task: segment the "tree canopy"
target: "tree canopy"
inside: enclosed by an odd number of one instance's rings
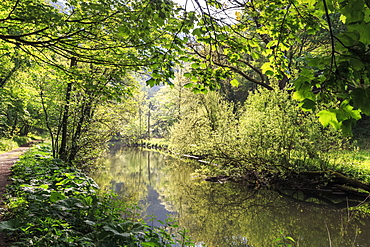
[[[66,151],[77,149],[75,141],[84,139],[82,134],[88,125],[99,120],[91,121],[100,112],[99,107],[127,99],[137,85],[132,81],[143,80],[149,85],[173,84],[172,80],[180,68],[185,68],[183,74],[189,81],[183,86],[197,93],[205,93],[210,90],[227,90],[226,83],[238,88],[241,83],[255,84],[251,89],[286,90],[293,93],[292,98],[299,101],[303,110],[310,111],[320,107],[318,118],[323,126],[330,125],[349,134],[355,122],[364,115],[369,115],[369,54],[370,36],[366,33],[370,20],[370,2],[363,0],[346,1],[338,0],[273,0],[243,1],[231,0],[224,3],[216,0],[188,0],[183,7],[169,0],[94,0],[86,1],[78,0],[56,1],[34,0],[5,0],[0,5],[0,81],[2,102],[1,121],[2,136],[11,135],[21,129],[24,134],[36,124],[49,131],[55,145],[56,152],[63,157],[75,157]],[[26,88],[33,97],[24,97],[14,87]]]
[[[178,52],[180,44],[178,34],[184,28],[189,28],[193,25],[192,18],[181,18],[181,9],[176,7],[172,1],[124,1],[102,0],[85,1],[73,0],[60,2],[56,1],[46,2],[42,0],[35,0],[29,1],[23,0],[11,1],[2,1],[0,12],[0,23],[1,29],[0,34],[2,57],[11,59],[17,51],[17,59],[27,56],[29,59],[64,68],[69,64],[62,63],[55,58],[60,57],[69,60],[74,57],[78,62],[136,70],[140,69],[153,70],[158,74],[155,79],[159,81],[160,77],[163,81],[172,76],[170,66],[174,52]]]
[[[187,43],[194,56],[191,60],[193,70],[186,75],[193,81],[188,87],[194,87],[194,92],[200,92],[217,87],[220,80],[230,80],[231,84],[236,86],[240,77],[270,90],[278,88],[294,90],[294,98],[300,101],[303,108],[309,110],[314,109],[319,101],[328,104],[328,108],[319,113],[320,122],[325,126],[330,125],[337,129],[342,128],[345,133],[349,133],[353,124],[361,118],[361,114],[369,115],[369,93],[368,85],[369,63],[368,56],[370,39],[367,32],[370,19],[369,1],[359,0],[351,1],[325,0],[315,1],[311,0],[245,1],[238,1],[234,0],[223,4],[219,1],[207,1],[205,8],[197,1],[193,1],[198,7],[199,17],[197,27],[192,30],[192,42]]]

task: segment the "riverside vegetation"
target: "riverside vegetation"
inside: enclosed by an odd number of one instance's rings
[[[8,187],[7,200],[8,220],[0,223],[0,230],[7,232],[13,246],[107,246],[111,247],[118,246],[141,246],[145,247],[164,246],[171,246],[176,243],[182,245],[192,245],[183,231],[178,230],[178,239],[168,232],[169,227],[173,231],[179,226],[170,219],[165,223],[166,227],[162,228],[151,227],[141,221],[130,220],[130,207],[119,200],[116,200],[114,195],[99,195],[99,188],[94,181],[79,170],[69,166],[62,161],[51,157],[51,150],[49,146],[39,146],[26,153],[12,168],[12,184]]]
[[[170,147],[174,152],[195,155],[207,161],[199,168],[199,174],[210,176],[212,180],[248,180],[251,186],[295,189],[340,195],[357,205],[365,200],[370,191],[369,182],[368,147],[355,145],[359,135],[369,138],[367,118],[370,114],[370,67],[369,50],[370,2],[366,0],[284,0],[228,1],[206,0],[204,6],[197,1],[188,1],[188,6],[181,6],[170,0],[62,0],[3,0],[0,6],[0,146],[12,146],[9,140],[31,134],[44,136],[51,141],[51,158],[63,160],[69,166],[89,171],[94,170],[97,158],[107,150],[107,144],[113,136],[123,137],[129,142],[140,143],[143,138],[162,137],[170,140]],[[39,193],[37,198],[50,191],[49,184],[39,184],[40,188],[29,190]],[[68,199],[51,197],[50,206]],[[364,124],[356,135],[355,123]],[[170,85],[174,90],[161,89],[163,85]],[[163,96],[153,97],[156,89]],[[152,90],[143,90],[147,84]],[[324,199],[326,203],[337,203]],[[195,9],[189,9],[191,2]],[[353,133],[355,138],[348,137]]]
[[[174,152],[194,155],[209,162],[198,170],[200,175],[208,174],[215,181],[223,180],[248,181],[251,186],[273,187],[281,189],[297,189],[320,193],[334,193],[343,198],[355,199],[350,205],[357,205],[362,200],[366,199],[370,190],[370,159],[367,150],[359,151],[355,138],[344,137],[340,132],[328,127],[324,127],[317,121],[315,112],[303,111],[292,99],[287,91],[266,91],[252,93],[248,98],[244,106],[235,111],[235,107],[223,99],[216,93],[200,96],[198,100],[191,101],[192,110],[173,126],[171,134],[170,147]]]

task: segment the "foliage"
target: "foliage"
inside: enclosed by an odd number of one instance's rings
[[[211,155],[217,153],[217,149],[215,146],[216,137],[222,139],[226,135],[230,135],[233,129],[229,127],[236,123],[234,122],[235,117],[232,112],[232,106],[221,98],[217,92],[210,92],[207,94],[200,94],[193,96],[191,101],[187,101],[186,105],[183,108],[183,112],[181,118],[178,123],[175,124],[171,130],[171,146],[174,152],[182,154],[207,155]]]
[[[328,240],[328,228],[331,236],[332,246],[353,246],[354,242],[359,246],[368,244],[368,225],[370,219],[367,212],[355,210],[348,212],[347,201],[344,197],[340,208],[328,206],[327,199],[322,200],[310,191],[306,194],[296,190],[292,191],[292,199],[282,195],[280,191],[250,188],[244,183],[225,182],[221,179],[217,182],[210,182],[195,178],[189,179],[194,170],[199,164],[188,159],[171,159],[167,157],[167,164],[151,163],[156,170],[152,180],[156,189],[164,200],[171,203],[171,211],[181,212],[178,220],[180,224],[190,230],[190,234],[194,241],[203,246],[276,246],[276,238],[281,238],[284,242],[284,237],[289,236],[295,239],[295,245],[287,238],[285,242],[296,246],[327,246]],[[132,170],[122,178],[117,168],[117,178],[123,180],[133,177],[139,169],[138,165],[136,170]],[[123,194],[131,188],[138,188],[138,178],[135,184],[128,185],[122,192]],[[367,202],[363,203],[364,208],[368,207]],[[339,202],[338,197],[334,197],[337,204]],[[145,178],[146,174],[141,176]]]
[[[15,136],[14,138],[13,136],[13,141],[14,141],[19,145],[17,146],[21,146],[29,142],[30,140],[30,138],[26,136],[18,137],[20,136]]]
[[[316,121],[314,113],[302,111],[290,97],[289,92],[266,92],[256,93],[247,100],[245,111],[239,121],[240,136],[246,150],[250,151],[247,159],[256,159],[261,162],[274,163],[286,169],[292,169],[296,170],[305,169],[318,169],[325,170],[327,163],[327,156],[331,151],[346,148],[346,139],[341,137],[341,134],[336,132],[329,128],[324,128]]]
[[[17,164],[12,167],[13,182],[8,189],[8,203],[11,219],[0,223],[0,229],[8,233],[13,240],[13,246],[134,246],[170,246],[176,242],[165,229],[152,228],[141,222],[136,222],[129,219],[123,219],[120,214],[127,211],[126,206],[120,208],[114,205],[115,198],[107,195],[103,197],[97,196],[98,187],[94,181],[75,168],[69,167],[60,160],[51,158],[50,147],[43,146],[25,154]],[[174,227],[175,223],[169,225]]]
[[[2,138],[0,140],[0,152],[4,152],[9,151],[13,149],[18,147],[18,144],[14,141],[10,139]]]
[[[172,134],[172,147],[176,152],[196,155],[202,157],[209,157],[210,161],[220,164],[223,168],[217,167],[225,172],[236,175],[234,168],[239,168],[258,171],[266,169],[277,172],[284,172],[306,170],[323,170],[328,169],[330,152],[346,148],[348,144],[339,133],[329,128],[323,128],[315,119],[315,114],[302,111],[287,91],[275,91],[263,90],[249,96],[244,109],[234,114],[231,106],[220,98],[216,100],[212,94],[201,96],[207,99],[205,104],[193,104],[193,112],[191,112],[174,127]]]
[[[278,238],[273,242],[275,242],[275,246],[280,246],[291,247],[293,246],[292,243],[296,243],[294,239],[292,237],[286,236],[282,233],[280,234],[283,235],[279,238]]]
[[[30,84],[26,83],[23,76],[18,73],[18,75],[12,77],[12,81],[17,78],[17,82],[13,84],[7,84],[2,88],[0,90],[0,96],[1,100],[0,105],[0,136],[7,137],[12,137],[15,135],[20,135],[25,136],[32,132],[38,132],[40,124],[40,106],[37,100],[37,92]]]
[[[34,75],[35,80],[38,82],[45,119],[44,120],[45,125],[49,132],[53,145],[54,157],[59,157],[66,161],[80,162],[82,158],[86,161],[98,155],[100,151],[105,149],[107,141],[117,133],[121,131],[120,125],[125,124],[127,116],[132,112],[133,104],[127,99],[131,96],[137,82],[131,77],[122,75],[117,71],[96,67],[87,68],[81,65],[78,69],[72,68],[74,71],[79,70],[80,76],[78,80],[73,77],[67,77],[65,81],[60,79],[64,74],[60,71],[56,71],[51,68],[43,74]],[[47,72],[51,71],[55,73],[61,72],[60,77],[50,77]],[[66,93],[60,94],[60,90]]]
[[[191,18],[186,18],[179,22],[175,19],[179,13],[181,9],[175,7],[172,1],[157,1],[154,5],[147,1],[128,1],[98,0],[89,1],[71,0],[61,2],[37,0],[28,1],[22,0],[16,2],[8,0],[2,2],[0,11],[2,30],[0,35],[2,52],[7,58],[11,52],[17,51],[23,56],[31,56],[33,59],[65,68],[69,65],[54,59],[56,55],[68,60],[75,58],[82,63],[89,63],[110,66],[114,66],[118,68],[131,67],[135,69],[145,66],[155,70],[154,81],[163,81],[172,75],[169,69],[172,53],[181,47],[181,40],[175,34],[181,30],[192,26]]]
[[[300,101],[303,108],[313,110],[322,103],[331,103],[319,113],[319,118],[324,127],[330,125],[337,129],[342,129],[345,134],[350,134],[352,127],[356,121],[360,119],[362,114],[369,115],[369,69],[368,48],[370,40],[367,31],[370,21],[370,6],[368,1],[362,0],[347,1],[327,0],[320,1],[306,0],[287,0],[271,1],[263,0],[242,2],[231,0],[224,4],[218,1],[208,1],[204,7],[198,1],[194,1],[199,16],[197,27],[193,30],[188,47],[193,55],[183,59],[191,63],[192,70],[185,75],[193,81],[189,85],[197,91],[219,88],[222,81],[227,80],[233,85],[237,85],[240,77],[262,87],[272,90],[276,88],[295,88],[294,98]]]
[[[4,152],[9,151],[23,145],[27,143],[31,140],[31,138],[27,136],[14,136],[14,137],[10,139],[6,138],[0,138],[0,152]],[[39,139],[41,139],[40,137]]]
[[[99,149],[113,134],[120,132],[118,126],[124,124],[127,119],[121,119],[124,123],[118,123],[119,114],[105,108],[116,106],[116,102],[124,101],[132,94],[133,84],[129,73],[140,71],[146,73],[146,82],[151,85],[167,82],[174,74],[172,62],[179,53],[185,53],[182,49],[184,40],[178,36],[179,32],[189,32],[193,25],[194,14],[184,12],[170,1],[165,0],[152,3],[146,0],[140,1],[93,0],[88,2],[76,0],[62,1],[24,0],[10,1],[0,3],[0,44],[2,60],[0,115],[0,124],[1,136],[11,136],[19,133],[25,135],[39,126],[38,132],[48,131],[53,145],[53,156],[68,161],[78,160],[85,155],[92,152],[93,147]],[[115,119],[109,123],[108,119],[114,115]],[[129,107],[123,113],[132,111]]]

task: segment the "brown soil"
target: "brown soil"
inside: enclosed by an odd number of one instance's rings
[[[30,147],[20,147],[9,152],[0,154],[0,221],[2,221],[2,216],[3,218],[2,212],[3,212],[2,208],[3,204],[3,194],[5,193],[6,185],[10,183],[9,177],[10,175],[10,169],[12,165],[16,162],[21,154],[26,151]],[[0,247],[4,247],[8,246],[4,238],[4,234],[0,232]]]

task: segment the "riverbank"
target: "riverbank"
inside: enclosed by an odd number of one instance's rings
[[[311,198],[320,201],[324,204],[329,204],[339,207],[355,206],[369,201],[370,185],[370,152],[366,150],[355,149],[353,150],[343,150],[333,153],[330,160],[325,161],[325,167],[319,166],[296,167],[296,169],[285,169],[284,165],[266,163],[262,158],[257,160],[260,165],[245,163],[242,158],[236,163],[231,159],[232,165],[222,163],[225,159],[218,160],[211,155],[187,154],[177,154],[171,151],[171,146],[169,142],[163,139],[143,140],[140,146],[141,147],[163,151],[168,154],[184,158],[188,158],[199,162],[199,168],[195,174],[203,178],[207,181],[222,183],[229,181],[237,182],[246,186],[258,189],[263,188],[275,189],[283,194],[288,196],[293,191],[299,191],[306,194],[307,198]],[[275,170],[276,166],[282,167]]]
[[[44,145],[33,149],[25,154],[12,168],[12,175],[13,183],[8,187],[6,204],[8,209],[6,216],[7,220],[0,223],[0,230],[7,233],[10,240],[18,246],[127,246],[146,242],[146,246],[166,246],[177,241],[163,229],[154,228],[140,222],[121,217],[122,212],[128,212],[127,205],[121,204],[112,194],[99,195],[99,189],[95,181],[76,168],[71,167],[60,160],[51,158],[51,151],[49,147]]]
[[[275,240],[282,235],[289,236],[297,241],[297,246],[329,246],[328,232],[330,232],[332,246],[350,247],[354,244],[360,246],[368,246],[370,223],[365,204],[361,208],[339,208],[313,198],[298,191],[284,191],[287,196],[283,196],[275,190],[265,189],[261,186],[259,189],[251,188],[244,183],[226,182],[208,182],[201,178],[195,177],[194,174],[201,164],[191,160],[168,155],[161,151],[139,148],[130,148],[116,143],[106,160],[104,169],[95,173],[94,178],[102,188],[113,188],[120,198],[131,203],[137,203],[141,207],[136,211],[142,218],[155,214],[160,221],[165,221],[166,217],[177,217],[180,227],[189,231],[189,236],[200,246],[208,245],[222,247],[237,246],[277,246],[280,242]]]

